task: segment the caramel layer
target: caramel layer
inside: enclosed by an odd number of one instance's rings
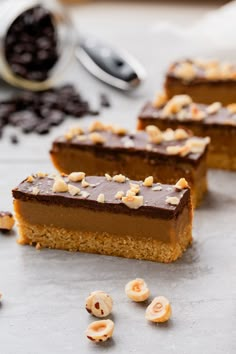
[[[230,104],[236,101],[236,80],[232,81],[224,82],[226,81],[206,82],[200,82],[196,81],[186,82],[180,79],[171,77],[167,77],[165,83],[165,88],[168,98],[171,98],[176,95],[183,94],[187,94],[192,98],[194,102],[199,102],[207,104],[210,104],[217,101],[221,102],[224,105]]]
[[[181,236],[181,234],[186,224],[191,224],[191,208],[186,206],[181,214],[171,220],[165,220],[157,218],[149,218],[140,215],[136,216],[112,213],[81,208],[67,207],[59,205],[46,205],[42,203],[34,201],[28,201],[14,200],[14,209],[19,218],[32,225],[40,225],[45,227],[50,226],[72,230],[77,230],[81,232],[103,233],[104,232],[115,235],[130,235],[130,237],[137,239],[143,238],[147,240],[153,239],[168,243],[175,244]]]

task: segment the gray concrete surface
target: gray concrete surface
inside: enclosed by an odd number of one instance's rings
[[[16,244],[16,231],[8,236],[0,235],[0,290],[4,295],[0,311],[0,354],[87,354],[100,353],[123,354],[133,353],[190,354],[232,354],[236,352],[235,330],[236,326],[236,264],[235,260],[236,240],[235,236],[236,218],[236,173],[217,171],[209,171],[209,192],[203,204],[196,212],[194,222],[194,243],[181,260],[169,265],[101,256],[50,250],[37,251],[29,246],[22,247]],[[76,63],[71,63],[65,76],[70,80],[76,81],[84,94],[96,103],[97,93],[108,92],[112,101],[112,108],[104,111],[101,117],[105,121],[113,121],[131,128],[135,127],[136,115],[144,100],[151,97],[161,85],[163,73],[169,61],[187,52],[195,53],[194,45],[181,39],[170,33],[151,34],[138,27],[130,28],[130,32],[122,31],[116,21],[112,33],[100,25],[98,33],[128,49],[139,58],[148,69],[149,77],[142,89],[131,95],[125,95],[102,85],[92,78]],[[48,157],[51,140],[76,121],[69,119],[63,126],[56,129],[48,137],[28,136],[20,136],[21,143],[16,147],[9,144],[10,128],[5,133],[4,139],[0,140],[0,210],[12,210],[11,188],[15,186],[27,175],[32,172],[53,170]],[[110,293],[114,300],[114,310],[111,317],[115,322],[115,331],[112,341],[96,346],[84,337],[86,326],[93,320],[84,309],[84,301],[89,292],[100,288]],[[124,295],[124,286],[131,278],[143,277],[147,282],[151,290],[151,296],[164,295],[171,300],[173,311],[173,317],[167,324],[153,325],[146,322],[144,315],[146,304],[133,304]],[[92,118],[81,119],[81,124],[87,124]],[[4,86],[1,90],[2,96],[7,90]]]

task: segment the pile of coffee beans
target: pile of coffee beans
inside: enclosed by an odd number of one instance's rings
[[[40,134],[46,134],[50,132],[51,127],[59,125],[63,122],[67,114],[68,115],[78,118],[88,114],[93,115],[99,114],[99,112],[91,109],[88,101],[84,100],[73,85],[64,85],[64,86],[41,92],[24,91],[8,100],[0,102],[0,137],[1,137],[4,127],[8,125],[18,127],[25,134],[34,132]],[[11,139],[12,143],[17,143],[17,137],[12,135]]]
[[[50,12],[41,6],[36,6],[22,13],[12,24],[8,30],[5,39],[4,47],[5,51],[5,58],[14,74],[23,78],[34,81],[42,81],[47,79],[49,75],[49,72],[58,60],[57,35]]]

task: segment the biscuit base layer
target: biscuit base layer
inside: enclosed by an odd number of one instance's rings
[[[181,236],[177,243],[173,244],[163,242],[151,239],[136,239],[129,235],[113,235],[109,233],[82,232],[73,230],[51,226],[32,225],[17,217],[20,224],[19,229],[20,236],[18,240],[18,244],[24,244],[37,245],[37,247],[58,249],[72,251],[76,251],[122,257],[147,260],[168,263],[178,259],[192,242],[191,225],[185,227]]]

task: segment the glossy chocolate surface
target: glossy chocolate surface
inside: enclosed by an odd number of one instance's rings
[[[162,184],[162,191],[154,191],[151,189],[158,184],[153,184],[153,187],[146,187],[142,185],[142,181],[135,181],[127,180],[123,183],[109,181],[104,177],[90,176],[86,177],[86,181],[90,183],[91,186],[84,188],[81,186],[81,182],[74,182],[68,181],[68,177],[64,175],[63,179],[68,183],[80,188],[82,193],[85,192],[90,194],[86,197],[80,195],[72,196],[67,192],[59,193],[55,193],[51,190],[55,180],[50,177],[41,178],[35,177],[34,181],[30,183],[25,180],[16,188],[13,191],[13,198],[25,201],[34,201],[51,205],[62,205],[66,207],[79,207],[91,209],[98,211],[105,211],[113,213],[121,213],[135,215],[141,215],[149,217],[170,219],[178,215],[190,202],[190,190],[186,189],[179,191],[172,185],[166,185]],[[132,209],[126,206],[121,200],[115,199],[115,196],[118,191],[126,191],[130,189],[130,183],[136,183],[140,185],[140,190],[139,195],[143,196],[144,200],[144,204],[138,209]],[[179,205],[171,205],[165,202],[167,197],[179,197]],[[103,193],[105,197],[105,203],[100,203],[96,201],[100,193]],[[36,186],[39,190],[38,195],[32,192]]]
[[[230,113],[228,109],[222,106],[217,113],[211,114],[206,114],[206,117],[201,120],[197,120],[192,118],[190,112],[190,105],[183,108],[188,112],[186,117],[182,120],[177,118],[177,114],[173,114],[167,118],[162,118],[161,116],[162,112],[162,108],[155,108],[151,102],[147,102],[141,111],[139,117],[140,120],[151,119],[159,119],[164,121],[168,120],[172,121],[177,120],[181,126],[181,124],[189,123],[197,125],[203,125],[201,124],[216,126],[229,126],[231,127],[235,125],[236,128],[236,114]],[[204,104],[198,104],[197,102],[196,106],[202,111],[207,112],[208,105]]]
[[[198,162],[204,154],[206,150],[202,153],[190,153],[184,156],[175,155],[171,155],[167,153],[167,146],[180,146],[185,145],[186,139],[179,140],[163,141],[159,144],[151,143],[148,139],[148,134],[144,131],[139,131],[121,136],[120,136],[109,131],[98,131],[105,139],[105,144],[95,144],[89,139],[89,135],[85,140],[80,140],[76,137],[69,141],[64,137],[60,137],[56,139],[53,143],[52,152],[56,151],[57,147],[62,148],[73,148],[94,150],[95,153],[109,153],[114,155],[117,153],[121,152],[129,154],[134,154],[145,158],[159,158],[182,161],[186,161],[194,163]]]
[[[189,59],[181,61],[177,61],[171,64],[166,75],[168,79],[168,80],[172,80],[183,81],[185,85],[193,85],[202,83],[206,83],[210,85],[213,85],[221,83],[233,84],[235,88],[236,81],[235,78],[220,78],[220,76],[219,75],[219,79],[214,78],[214,81],[213,79],[209,79],[206,75],[206,70],[207,69],[202,66],[196,64],[195,61],[194,61],[190,59]],[[176,76],[175,70],[183,63],[189,63],[193,65],[195,72],[196,73],[194,78],[190,80],[185,80],[177,75]],[[232,69],[236,70],[235,66],[232,65]],[[219,61],[219,65],[221,64]]]

